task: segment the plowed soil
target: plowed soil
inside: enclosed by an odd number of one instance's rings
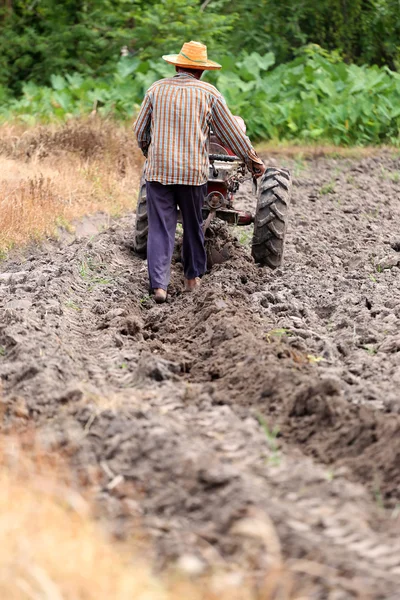
[[[65,452],[81,485],[94,489],[100,518],[118,538],[128,536],[138,528],[151,537],[155,563],[162,568],[188,557],[196,557],[197,569],[230,568],[246,573],[262,574],[280,548],[289,565],[295,561],[312,598],[331,599],[353,598],[394,599],[400,598],[400,269],[400,158],[387,154],[360,160],[324,159],[290,162],[294,185],[284,267],[274,272],[257,267],[251,260],[247,230],[229,230],[217,223],[210,234],[209,246],[228,260],[213,265],[196,294],[182,294],[183,275],[178,256],[173,266],[173,278],[167,304],[157,307],[148,296],[146,264],[131,253],[133,218],[123,218],[98,235],[34,247],[2,264],[0,279],[0,371],[5,432],[35,426],[41,443],[50,450]],[[255,207],[249,186],[245,184],[237,202]]]

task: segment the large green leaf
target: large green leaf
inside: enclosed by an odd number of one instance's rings
[[[58,90],[63,90],[66,86],[67,84],[65,78],[60,75],[51,75],[50,79],[53,89]]]

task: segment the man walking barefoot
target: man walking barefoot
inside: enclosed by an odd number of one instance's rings
[[[186,291],[192,291],[200,285],[200,277],[206,272],[206,255],[204,241],[202,210],[204,199],[206,195],[209,166],[208,153],[208,142],[211,125],[218,138],[246,163],[250,171],[257,177],[261,176],[265,168],[244,132],[229,110],[223,97],[213,85],[200,81],[203,71],[220,69],[221,65],[208,59],[206,45],[193,41],[184,44],[179,54],[163,56],[164,60],[176,67],[177,75],[157,81],[147,91],[134,126],[139,146],[147,158],[145,172],[149,231],[147,251],[150,286],[158,303],[164,302],[167,294],[177,221],[178,206],[181,212],[183,221],[183,246],[182,253]]]

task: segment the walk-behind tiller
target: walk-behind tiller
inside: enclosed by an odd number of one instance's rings
[[[252,255],[256,263],[274,268],[279,267],[282,263],[285,238],[292,183],[289,171],[285,169],[274,168],[267,168],[264,174],[252,188],[257,197],[256,213],[236,210],[234,206],[234,197],[246,175],[246,164],[228,148],[223,146],[215,135],[211,133],[210,142],[208,192],[203,206],[204,225],[205,231],[214,217],[218,218],[233,226],[247,226],[254,222],[254,228],[252,242]],[[148,230],[148,224],[145,180],[142,176],[136,213],[136,225],[134,237],[134,249],[141,256],[146,257]],[[243,128],[245,128],[242,118],[236,117]]]

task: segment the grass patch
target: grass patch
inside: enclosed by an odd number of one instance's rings
[[[373,356],[373,355],[377,354],[377,348],[372,345],[368,344],[362,346],[362,349],[366,351],[369,355]]]
[[[105,264],[95,262],[91,256],[87,255],[80,261],[78,266],[78,270],[80,277],[88,284],[88,288],[90,292],[96,285],[110,285],[114,280],[105,273],[102,272],[108,268]]]
[[[249,227],[238,226],[234,227],[234,234],[237,239],[241,245],[248,247],[251,246],[253,235],[253,227]]]
[[[381,154],[383,150],[390,149],[393,153],[393,147],[385,146],[358,146],[346,147],[336,146],[330,143],[304,144],[296,141],[290,142],[281,142],[277,140],[257,143],[256,149],[259,153],[271,156],[285,157],[301,161],[305,159],[331,158],[346,159],[359,159],[374,156]]]
[[[281,340],[285,337],[289,337],[293,335],[289,328],[276,328],[271,330],[266,333],[266,339],[268,343],[270,343],[275,340]]]
[[[271,452],[271,456],[269,460],[272,464],[279,465],[281,460],[281,455],[279,450],[279,446],[277,442],[277,439],[280,431],[278,426],[274,426],[271,431],[268,424],[262,415],[258,415],[257,419],[265,434],[268,446]]]
[[[67,300],[65,303],[65,305],[66,307],[76,311],[80,313],[81,309],[77,303],[75,301],[71,300]]]
[[[335,182],[332,180],[320,188],[320,193],[321,195],[325,195],[336,192],[335,191]]]
[[[400,171],[390,171],[382,167],[381,171],[382,173],[383,178],[394,183],[398,183],[400,180]]]
[[[26,127],[5,125],[0,128],[0,254],[5,257],[9,248],[50,236],[56,236],[60,228],[72,231],[71,222],[99,211],[114,215],[120,215],[135,208],[141,161],[133,134],[124,126],[98,119],[76,120],[63,125]]]

